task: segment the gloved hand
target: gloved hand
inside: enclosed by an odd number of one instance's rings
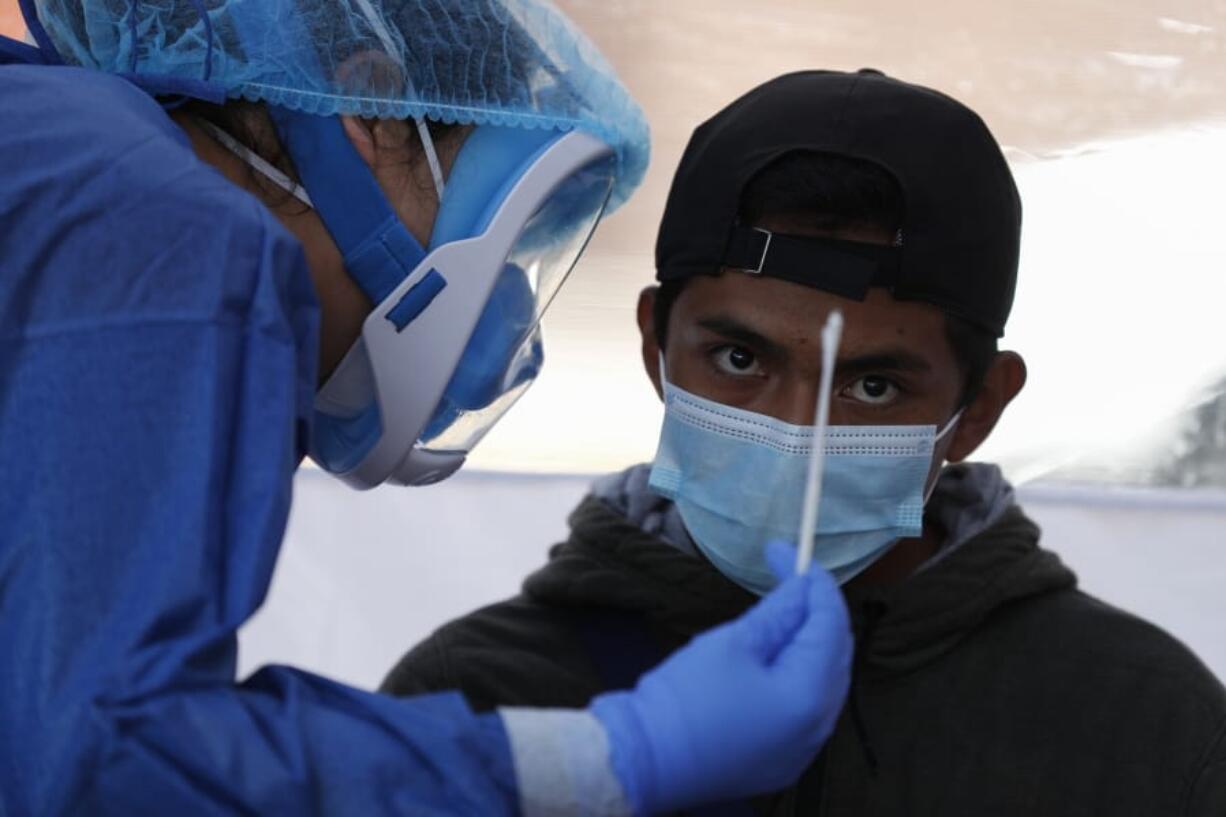
[[[776,541],[767,546],[768,561],[783,583],[740,618],[703,634],[640,679],[636,689],[605,694],[595,699],[590,708],[608,732],[614,768],[638,814],[655,814],[715,801],[735,799],[785,788],[799,777],[832,732],[849,688],[853,643],[847,611],[840,590],[830,575],[816,566],[805,576],[791,576],[795,550]]]

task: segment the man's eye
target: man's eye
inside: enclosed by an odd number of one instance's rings
[[[851,398],[861,402],[873,405],[886,405],[897,398],[899,390],[895,384],[886,378],[877,376],[867,376],[857,380],[845,389],[845,393]]]
[[[723,346],[714,351],[714,363],[720,371],[730,375],[737,376],[755,375],[759,373],[760,367],[753,352],[738,346]]]

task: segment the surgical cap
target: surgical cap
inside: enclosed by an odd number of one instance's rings
[[[241,98],[322,115],[348,114],[376,118],[427,118],[447,123],[492,124],[590,132],[612,146],[618,153],[619,172],[611,206],[620,205],[641,181],[649,159],[649,132],[644,115],[604,58],[564,15],[544,0],[36,0],[38,18],[59,55],[70,64],[127,76],[148,88],[208,97],[198,89],[213,89],[218,97]]]

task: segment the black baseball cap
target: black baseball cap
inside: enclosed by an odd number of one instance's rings
[[[862,301],[871,286],[887,287],[895,298],[930,303],[998,337],[1002,335],[1015,291],[1021,227],[1021,203],[1011,172],[995,139],[975,112],[942,93],[867,69],[858,72],[806,71],[781,76],[749,92],[694,130],[671,187],[656,246],[657,279],[664,281],[717,273],[725,268],[780,278]],[[775,160],[799,151],[833,155],[872,163],[892,175],[902,193],[904,212],[900,233],[893,246],[770,233],[737,220],[745,185]]]

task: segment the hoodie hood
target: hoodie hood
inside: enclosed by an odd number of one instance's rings
[[[906,581],[891,587],[861,587],[854,581],[844,589],[858,637],[858,665],[866,677],[906,672],[945,653],[1001,607],[1029,597],[1075,586],[1076,578],[1055,554],[1038,547],[1039,529],[1013,501],[1012,492],[997,486],[979,502],[969,500],[966,489],[934,493],[933,510],[951,537],[934,559]],[[595,606],[638,614],[682,641],[746,611],[758,598],[723,576],[701,556],[666,539],[670,530],[654,508],[649,525],[624,502],[610,501],[607,480],[585,499],[570,516],[571,537],[551,551],[549,564],[526,580],[523,590],[528,597],[553,605],[589,608]],[[968,530],[956,520],[977,517],[976,533],[959,541],[958,532]],[[961,512],[952,513],[952,504],[961,506]]]
[[[861,666],[866,676],[900,673],[914,669],[945,653],[982,624],[989,616],[1008,605],[1035,596],[1076,586],[1076,577],[1055,554],[1038,547],[1039,529],[1014,503],[994,524],[898,585],[887,587],[849,585],[844,591],[858,633],[871,632],[871,638],[861,636]]]

